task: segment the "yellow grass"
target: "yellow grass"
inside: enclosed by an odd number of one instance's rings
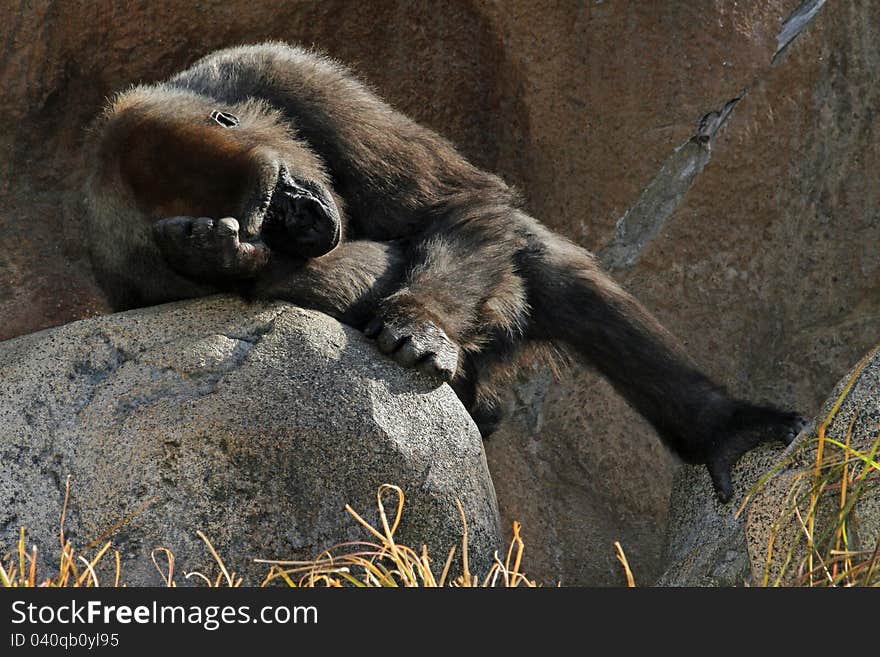
[[[880,586],[880,569],[877,564],[880,553],[880,537],[862,537],[862,542],[872,541],[867,548],[854,546],[850,531],[856,504],[863,495],[880,493],[879,433],[867,452],[852,447],[851,440],[857,414],[849,420],[845,437],[842,442],[826,436],[826,431],[836,417],[851,388],[864,366],[878,349],[874,349],[856,368],[827,415],[819,425],[815,437],[804,441],[790,456],[765,475],[749,493],[740,508],[740,514],[754,493],[781,470],[803,460],[803,454],[816,450],[809,467],[795,473],[780,514],[769,534],[762,585],[843,586]],[[785,555],[777,554],[781,531],[793,525],[797,533]],[[770,575],[781,558],[774,581],[770,582]]]
[[[300,587],[333,586],[372,587],[376,586],[433,587],[453,586],[512,587],[537,585],[521,571],[524,545],[520,535],[520,523],[513,522],[513,535],[503,561],[496,553],[491,570],[481,577],[469,570],[467,526],[462,505],[457,503],[463,527],[460,547],[453,546],[441,563],[435,563],[424,545],[418,550],[398,542],[395,537],[404,511],[404,492],[398,487],[385,483],[376,494],[380,521],[378,527],[373,526],[347,504],[345,509],[366,531],[371,540],[340,544],[326,550],[311,561],[254,560],[267,566],[267,575],[259,582],[260,586],[280,583]],[[0,560],[0,584],[7,587],[63,587],[122,586],[121,559],[109,540],[95,550],[97,544],[145,508],[146,504],[109,530],[86,548],[86,554],[78,554],[63,531],[70,491],[68,478],[60,521],[59,538],[61,547],[60,560],[54,573],[37,575],[37,547],[26,550],[25,531],[21,530],[18,543],[13,553]],[[244,579],[228,567],[206,535],[198,531],[219,572],[213,578],[202,572],[184,573],[184,579],[198,581],[210,587],[239,587]],[[174,555],[168,548],[159,546],[152,551],[151,558],[165,585],[173,588],[178,582]],[[96,566],[111,556],[112,581],[100,582]],[[457,551],[461,558],[455,561]]]

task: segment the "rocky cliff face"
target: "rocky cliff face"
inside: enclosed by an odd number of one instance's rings
[[[697,361],[741,395],[794,406],[812,415],[838,377],[876,340],[880,189],[873,179],[880,157],[877,126],[880,5],[869,0],[829,3],[795,0],[737,3],[544,2],[472,0],[443,4],[422,1],[287,3],[236,0],[127,4],[123,2],[18,2],[0,28],[3,46],[0,85],[5,119],[0,128],[0,225],[7,246],[0,255],[0,337],[9,337],[106,311],[83,258],[76,180],[81,132],[108,95],[132,82],[158,80],[217,47],[272,38],[311,43],[350,63],[395,105],[453,139],[468,156],[522,188],[536,217],[601,255],[619,279],[685,342]],[[621,539],[640,583],[658,576],[674,465],[650,430],[596,375],[577,367],[559,383],[543,373],[522,383],[510,401],[517,413],[486,446],[504,518],[522,520],[536,578],[551,582],[603,584],[622,583],[610,542]]]
[[[149,557],[154,547],[166,547],[175,554],[178,572],[215,570],[213,561],[195,531],[204,531],[227,564],[255,586],[268,568],[252,559],[306,560],[343,541],[372,539],[343,509],[347,503],[377,524],[375,493],[383,482],[401,486],[408,500],[397,539],[418,549],[423,543],[441,563],[452,546],[460,546],[462,528],[456,500],[465,508],[473,572],[486,573],[502,543],[497,506],[478,431],[452,391],[376,355],[367,339],[326,316],[285,305],[246,304],[235,299],[220,297],[162,306],[74,323],[0,344],[0,553],[16,545],[21,526],[49,563],[57,563],[59,521],[66,479],[71,474],[71,497],[64,529],[77,549],[109,539],[122,554],[124,584],[157,585],[162,582]]]

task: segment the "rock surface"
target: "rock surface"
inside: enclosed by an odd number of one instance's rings
[[[880,422],[880,348],[876,348],[839,382],[810,427],[788,449],[767,445],[746,455],[734,471],[735,498],[724,506],[714,499],[708,475],[703,467],[682,467],[676,478],[671,506],[668,552],[669,568],[658,583],[668,586],[731,586],[768,583],[793,584],[800,563],[806,554],[803,530],[794,518],[788,498],[792,490],[799,490],[802,517],[807,518],[811,477],[797,477],[800,473],[812,471],[816,458],[818,428],[825,423],[825,438],[844,443],[851,423],[850,446],[864,454],[869,454],[878,437]],[[875,484],[856,500],[848,526],[851,550],[872,550],[880,537],[880,491]],[[833,527],[839,496],[838,487],[821,497],[814,535],[818,537]],[[772,469],[775,474],[757,489],[739,518],[734,517],[745,497]],[[829,443],[824,452],[825,463],[842,459],[842,452]],[[863,468],[856,460],[848,472],[854,479],[862,473]],[[780,523],[779,519],[787,510],[790,520]],[[770,536],[774,535],[772,552],[768,555]],[[790,553],[792,565],[782,568]],[[868,483],[879,478],[874,470]]]
[[[149,555],[157,545],[173,550],[178,571],[214,571],[213,561],[195,531],[205,532],[227,564],[255,584],[268,570],[251,559],[309,559],[339,542],[372,538],[343,510],[346,502],[371,522],[377,522],[376,491],[383,482],[399,485],[408,497],[398,539],[418,547],[424,542],[441,564],[451,546],[460,544],[461,524],[455,500],[460,498],[466,513],[473,571],[485,572],[501,542],[497,505],[478,431],[449,387],[437,385],[381,357],[363,336],[323,315],[282,304],[247,304],[232,298],[214,297],[88,320],[0,343],[0,553],[14,547],[21,525],[46,560],[57,564],[59,518],[67,474],[73,475],[65,532],[81,549],[147,503],[147,507],[108,535],[123,555],[123,581],[131,586],[162,583]]]
[[[0,254],[0,337],[11,337],[106,310],[84,262],[75,182],[82,131],[107,96],[131,83],[160,79],[217,47],[272,38],[311,43],[352,64],[392,103],[450,137],[477,164],[497,171],[524,191],[535,216],[588,248],[601,252],[621,235],[638,247],[635,259],[628,248],[616,274],[689,348],[696,359],[739,395],[793,406],[814,414],[836,379],[876,340],[876,317],[880,312],[879,193],[873,177],[880,161],[877,127],[880,4],[867,0],[838,3],[792,0],[739,3],[572,2],[467,0],[442,5],[427,1],[280,3],[261,0],[165,0],[149,3],[20,1],[0,28],[0,87],[5,119],[0,128],[0,227],[7,246]],[[532,572],[544,582],[622,584],[611,541],[622,540],[639,583],[648,583],[659,574],[674,464],[649,428],[595,374],[581,368],[558,383],[544,376],[524,382],[511,402],[519,411],[486,446],[505,521],[522,520]],[[786,21],[802,4],[809,7],[803,23]],[[781,53],[779,38],[796,35]]]
[[[853,458],[856,452],[877,462],[877,447],[880,436],[880,344],[838,383],[817,417],[814,431],[803,434],[791,447],[792,459],[757,492],[746,513],[745,532],[753,576],[756,580],[789,584],[798,582],[808,552],[803,529],[792,513],[795,504],[788,499],[799,500],[800,517],[807,519],[815,480],[813,474],[817,458],[819,428],[824,430],[822,463],[826,465],[849,459],[847,492],[852,509],[848,513],[846,526],[850,550],[870,553],[880,542],[880,470],[864,466],[864,462]],[[839,471],[830,475],[829,488],[817,496],[814,531],[816,550],[814,554],[815,579],[825,579],[825,569],[820,570],[820,560],[828,560],[829,543],[834,544],[841,493],[839,485],[842,478]],[[852,452],[836,446],[831,441],[850,446]],[[855,496],[861,479],[862,492]],[[767,550],[773,536],[773,550]]]
[[[671,500],[665,561],[668,568],[657,583],[661,586],[740,586],[752,581],[751,570],[744,529],[744,518],[735,516],[746,495],[767,471],[782,457],[784,447],[768,444],[744,455],[733,472],[734,495],[727,504],[718,503],[706,468],[702,466],[682,466],[676,474]]]

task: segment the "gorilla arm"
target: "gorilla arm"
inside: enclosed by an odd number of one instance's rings
[[[401,250],[397,244],[360,240],[341,243],[336,249],[321,257],[303,260],[273,254],[264,270],[257,276],[245,294],[255,298],[280,299],[323,312],[350,326],[361,328],[376,314],[379,302],[399,285],[403,261]]]
[[[280,299],[323,312],[349,325],[361,327],[375,315],[380,300],[393,292],[401,277],[402,257],[399,245],[362,240],[345,242],[329,253],[319,258],[302,259],[272,251],[261,242],[244,242],[239,239],[239,223],[230,217],[217,220],[205,217],[172,217],[155,222],[153,229],[156,242],[168,265],[178,273],[192,280],[208,283],[255,298]]]

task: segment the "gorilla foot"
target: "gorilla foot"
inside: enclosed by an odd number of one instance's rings
[[[732,495],[731,471],[743,454],[765,442],[779,441],[788,446],[808,425],[808,420],[796,412],[782,411],[769,407],[761,407],[745,404],[734,412],[731,422],[731,433],[718,443],[707,459],[706,463],[716,494],[722,503],[728,502]]]

